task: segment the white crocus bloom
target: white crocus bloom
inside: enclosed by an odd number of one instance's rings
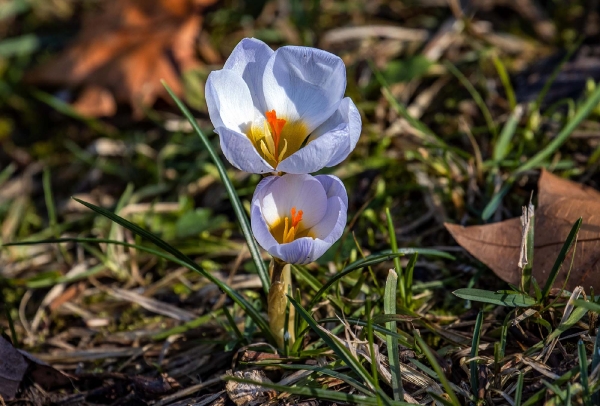
[[[221,70],[212,72],[208,78],[205,92],[210,118],[219,136],[222,150],[226,158],[237,168],[252,173],[282,172],[300,174],[309,173],[338,164],[346,158],[356,145],[361,131],[361,118],[356,106],[349,98],[343,98],[346,85],[345,66],[340,58],[328,52],[310,47],[284,46],[275,51],[259,40],[246,38],[237,45]]]
[[[286,174],[282,176],[270,176],[260,182],[252,198],[251,213],[251,224],[253,233],[258,243],[274,257],[291,264],[307,264],[319,258],[341,237],[347,220],[348,197],[344,185],[337,177],[330,175],[313,176],[304,174]]]

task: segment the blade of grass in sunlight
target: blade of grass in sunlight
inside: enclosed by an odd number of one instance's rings
[[[509,77],[508,73],[504,64],[495,52],[492,55],[492,61],[495,67],[504,89],[508,100],[510,109],[514,111],[517,105],[515,93]]]
[[[179,98],[175,95],[166,82],[162,83],[183,114],[188,120],[208,151],[213,161],[217,167],[219,174],[228,194],[240,226],[245,238],[262,284],[264,292],[268,294],[270,285],[270,280],[267,267],[262,259],[258,245],[253,237],[248,217],[238,196],[228,176],[224,165],[209,140],[199,127],[191,113]]]
[[[524,111],[521,106],[515,107],[502,129],[496,143],[494,145],[493,154],[492,156],[495,163],[497,166],[507,156],[510,149],[511,143],[516,132],[517,127]]]
[[[392,336],[386,336],[386,342],[388,350],[388,356],[391,374],[391,378],[394,400],[403,400],[404,398],[399,361],[398,339]],[[398,277],[393,269],[390,269],[386,281],[384,299],[384,310],[386,315],[396,315],[396,292],[398,284]],[[391,331],[397,331],[397,325],[395,321],[386,322],[386,328]]]
[[[559,253],[542,291],[542,298],[545,299],[547,298],[559,272],[562,266],[562,265],[573,245],[576,244],[577,236],[582,224],[582,218],[580,217],[574,224]]]
[[[401,305],[406,306],[406,297],[405,280],[403,274],[403,270],[401,266],[399,257],[395,257],[393,260],[395,269],[397,276],[396,278],[399,283],[397,287],[399,291],[400,295]],[[394,254],[398,253],[398,246],[396,238],[396,235],[389,207],[386,207],[385,211],[386,213],[386,217],[390,242],[391,250]]]

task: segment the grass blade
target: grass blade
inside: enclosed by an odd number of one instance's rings
[[[437,376],[449,397],[453,405],[460,405],[461,403],[458,399],[443,371],[439,364],[438,364],[434,355],[432,351],[418,334],[415,334],[414,337],[419,346],[422,350],[437,375]]]
[[[515,392],[515,397],[514,402],[515,406],[521,406],[524,380],[524,373],[520,372],[518,377],[517,386]]]
[[[513,87],[510,81],[510,78],[504,64],[497,55],[496,53],[492,53],[492,61],[497,71],[502,84],[505,90],[508,102],[511,109],[514,110],[517,105],[516,99]]]
[[[583,401],[586,406],[590,406],[592,405],[591,401],[589,381],[588,372],[588,367],[587,356],[586,352],[585,345],[581,339],[578,342],[578,353],[580,372],[580,380],[583,390]]]
[[[480,311],[477,316],[474,328],[473,335],[471,351],[470,356],[472,360],[470,362],[470,380],[472,392],[475,399],[479,399],[478,396],[479,389],[478,372],[478,363],[475,359],[478,355],[479,345],[481,333],[481,329],[483,320],[483,311]]]
[[[224,165],[207,137],[201,130],[191,113],[184,104],[173,92],[164,80],[162,83],[183,114],[188,120],[204,145],[216,166],[222,181],[225,187],[233,207],[235,213],[255,264],[265,293],[268,294],[270,286],[270,280],[268,270],[266,265],[262,259],[259,248],[252,234],[249,220],[245,212],[242,204],[228,176]]]
[[[388,351],[388,356],[391,373],[391,380],[393,392],[393,396],[395,400],[403,400],[404,398],[399,361],[398,339],[392,336],[386,336],[386,340]],[[390,269],[386,281],[384,299],[384,311],[386,315],[396,315],[396,291],[398,284],[398,277],[396,273],[393,269]],[[396,321],[386,322],[386,328],[391,331],[397,331],[397,326]]]
[[[579,230],[582,224],[582,218],[580,217],[573,225],[567,238],[560,251],[551,271],[542,291],[542,298],[547,298],[552,287],[554,283],[562,265],[568,253],[573,245],[575,244]]]
[[[395,270],[397,274],[396,279],[397,282],[399,278],[400,283],[396,285],[399,290],[401,303],[404,307],[406,304],[406,299],[405,280],[403,274],[403,270],[400,263],[399,257],[394,257],[394,264]],[[385,209],[388,228],[388,232],[390,241],[391,250],[394,254],[398,253],[398,248],[395,230],[393,224],[391,214],[389,208]],[[395,292],[394,294],[394,301],[395,299]]]
[[[593,352],[591,370],[594,371],[597,369],[600,364],[600,332],[596,334],[596,338],[595,343],[593,348]],[[596,405],[600,405],[600,390],[596,390],[592,395],[592,403]],[[597,313],[600,313],[598,310]]]
[[[497,129],[490,112],[488,108],[483,99],[479,93],[475,88],[456,66],[446,61],[444,65],[461,83],[467,90],[470,93],[473,100],[478,106],[482,113],[486,122],[488,129],[492,133],[494,138],[498,137],[497,136]]]
[[[278,364],[277,367],[282,369],[295,370],[305,370],[312,371],[333,377],[341,380],[347,383],[363,393],[368,396],[372,396],[372,392],[364,385],[355,379],[346,374],[341,373],[333,369],[326,367],[322,367],[314,365],[308,365],[282,364]]]
[[[511,141],[515,135],[517,126],[523,114],[523,109],[521,106],[517,106],[512,112],[501,131],[498,139],[494,146],[493,153],[493,160],[497,166],[505,158],[509,151]]]

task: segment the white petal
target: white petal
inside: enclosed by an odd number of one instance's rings
[[[341,148],[346,148],[347,140],[347,133],[344,128],[339,131],[331,131],[314,140],[281,162],[277,166],[278,171],[295,174],[305,174],[315,172],[325,167],[333,158]]]
[[[211,73],[208,78],[206,84],[206,100],[208,107],[210,118],[215,128],[221,127],[225,127],[237,132],[245,133],[249,128],[254,119],[255,111],[249,89],[242,77],[229,70],[219,70]]]
[[[261,211],[260,202],[255,193],[252,201],[251,212],[251,225],[253,236],[261,247],[271,254],[275,247],[279,245],[271,233]]]
[[[312,233],[319,239],[332,244],[340,238],[343,233],[347,220],[347,210],[341,198],[337,196],[335,196],[328,199],[327,206],[327,210],[322,220],[311,229]]]
[[[340,58],[328,52],[308,47],[287,46],[278,49],[270,58],[265,69],[263,81],[263,87],[267,110],[275,110],[278,116],[290,120],[302,120],[311,132],[333,114],[337,109],[343,96],[346,85],[346,77],[345,66]]]
[[[293,241],[293,242],[285,244],[279,244],[271,248],[268,252],[272,255],[285,261],[292,264],[306,264],[313,261],[313,252],[316,240],[309,237],[305,237]]]
[[[225,127],[219,127],[214,130],[220,135],[220,143],[223,154],[232,165],[241,170],[252,173],[267,173],[273,171],[272,166],[267,163],[258,153],[247,136],[238,132]]]
[[[345,206],[348,207],[348,197],[347,192],[343,183],[340,179],[335,176],[331,175],[318,175],[314,177],[322,184],[325,191],[328,199],[336,196],[340,198]]]
[[[339,107],[334,114],[311,134],[308,145],[316,140],[332,131],[343,129],[346,134],[344,142],[330,158],[328,162],[325,166],[329,167],[334,166],[342,162],[352,151],[355,147],[360,136],[362,125],[361,115],[355,105],[350,98],[347,97],[342,100]]]
[[[230,70],[241,76],[248,86],[253,101],[258,111],[263,115],[266,110],[262,83],[264,70],[268,60],[274,52],[270,47],[260,40],[253,38],[245,38],[237,45],[225,63],[223,69]]]
[[[303,175],[287,174],[280,177],[266,188],[263,189],[264,197],[262,200],[262,207],[266,220],[271,224],[276,220],[273,216],[276,212],[279,219],[289,215],[292,208],[303,211],[302,223],[303,227],[308,228],[312,227],[320,221],[325,214],[327,207],[327,197],[324,189],[321,183],[316,179],[309,175]]]

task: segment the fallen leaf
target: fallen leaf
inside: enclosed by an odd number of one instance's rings
[[[27,379],[36,383],[45,389],[49,389],[64,386],[70,384],[70,377],[47,364],[37,359],[25,351],[16,349],[11,342],[0,335],[0,396],[5,400],[12,400],[17,392],[22,382]]]
[[[28,368],[28,364],[18,350],[14,348],[10,342],[1,336],[0,337],[0,395],[3,399],[8,401],[13,399]]]
[[[25,78],[28,83],[58,86],[79,90],[79,97],[72,106],[83,115],[100,117],[114,115],[117,104],[126,103],[132,106],[134,117],[142,118],[144,108],[151,107],[158,98],[171,102],[160,80],[164,79],[178,96],[184,92],[180,74],[198,66],[196,43],[202,24],[202,10],[217,0],[111,0],[104,2],[102,10],[84,17],[82,30],[71,45],[53,60],[29,72]]]
[[[576,286],[593,287],[595,291],[600,291],[600,192],[584,185],[563,179],[543,170],[540,175],[538,202],[535,214],[533,275],[540,286],[544,285],[559,253],[575,221],[582,217],[583,223],[579,232],[572,269],[565,289],[572,291]],[[464,227],[446,222],[445,226],[459,244],[471,254],[489,267],[499,278],[518,286],[522,272],[518,266],[522,227],[519,217],[501,222],[487,225]],[[553,286],[558,289],[564,284],[573,255],[572,248],[559,273]]]

